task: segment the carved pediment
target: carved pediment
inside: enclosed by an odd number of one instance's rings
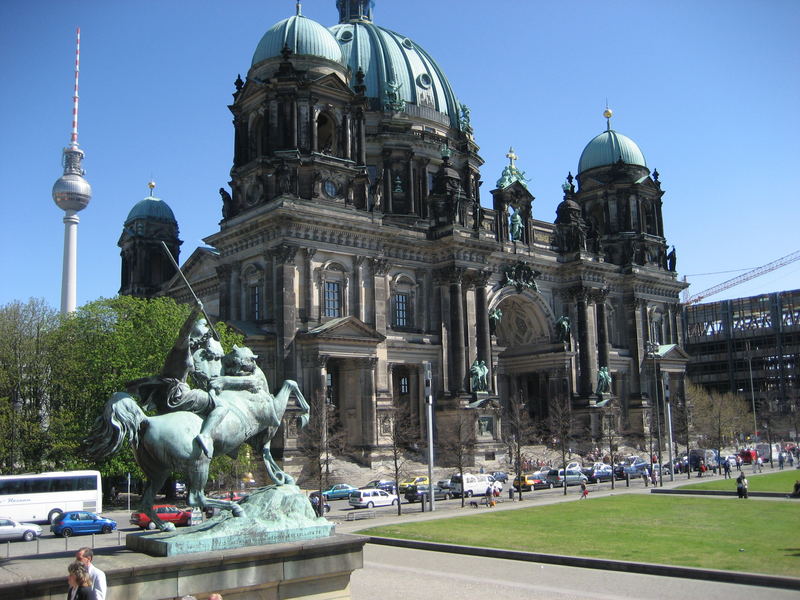
[[[341,78],[334,74],[329,74],[313,82],[313,86],[316,88],[325,88],[343,93],[345,93],[350,96],[354,95],[352,90]]]
[[[348,316],[331,320],[303,334],[298,334],[298,337],[305,340],[342,342],[365,343],[372,345],[383,342],[386,338],[374,329],[357,318],[352,316]]]

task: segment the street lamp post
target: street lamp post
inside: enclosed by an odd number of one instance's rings
[[[655,390],[655,411],[651,410],[651,415],[655,412],[657,433],[657,457],[659,465],[659,482],[663,488],[662,455],[662,440],[660,410],[660,384],[658,374],[658,351],[659,345],[654,342],[648,342],[647,345],[649,354],[653,361],[653,379]],[[652,467],[652,451],[651,453],[651,469]]]

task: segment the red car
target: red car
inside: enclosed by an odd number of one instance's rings
[[[190,525],[192,513],[191,509],[181,509],[172,505],[154,505],[153,509],[161,520],[165,522],[171,522],[178,526],[184,525],[186,526]],[[144,529],[154,529],[158,526],[147,515],[142,512],[132,512],[130,519],[130,523]]]

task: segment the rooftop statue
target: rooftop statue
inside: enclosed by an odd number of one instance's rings
[[[280,426],[290,396],[294,394],[300,409],[301,426],[308,424],[309,408],[295,381],[286,380],[276,396],[270,393],[266,378],[256,363],[257,356],[248,348],[235,346],[230,353],[223,355],[221,347],[207,321],[198,318],[203,306],[199,302],[183,326],[158,375],[129,382],[126,392],[117,392],[107,401],[103,414],[97,418],[87,441],[90,454],[100,460],[116,452],[126,439],[130,440],[137,463],[146,475],[147,481],[142,498],[142,510],[163,530],[174,529],[172,524],[161,521],[152,509],[156,493],[173,472],[184,473],[187,483],[189,505],[203,510],[213,507],[229,510],[236,516],[244,515],[242,507],[232,501],[208,498],[204,494],[211,458],[215,454],[235,455],[245,442],[262,455],[267,472],[276,486],[294,484],[294,480],[277,465],[271,455],[270,442]],[[158,415],[148,416],[136,400],[137,395],[146,410],[156,410]],[[192,388],[187,382],[191,376],[197,387]]]

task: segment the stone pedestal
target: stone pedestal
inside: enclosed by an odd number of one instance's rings
[[[368,537],[340,534],[334,536],[301,542],[235,549],[221,552],[196,553],[165,558],[148,556],[123,548],[109,549],[95,554],[95,562],[107,575],[108,597],[114,599],[147,599],[176,600],[189,593],[201,600],[218,591],[227,600],[285,600],[310,597],[320,600],[350,599],[350,574],[363,566],[363,547]],[[24,598],[32,600],[62,600],[66,595],[66,567],[72,558],[71,553],[58,556],[27,557],[23,560],[7,562],[0,569],[0,598]]]

